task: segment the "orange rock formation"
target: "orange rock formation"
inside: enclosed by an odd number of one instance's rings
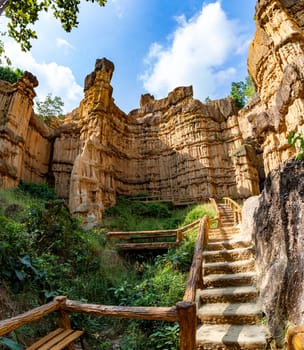
[[[263,166],[266,173],[291,155],[292,151],[287,143],[287,136],[291,130],[303,131],[303,81],[304,61],[303,12],[299,11],[299,1],[281,0],[259,0],[256,9],[257,30],[249,51],[248,65],[250,74],[256,86],[259,98],[239,112],[230,98],[205,103],[193,99],[192,87],[178,87],[165,98],[157,101],[149,94],[141,96],[140,107],[127,115],[116,106],[112,97],[111,79],[114,69],[114,64],[105,59],[97,60],[94,71],[85,78],[84,97],[77,109],[67,115],[57,128],[52,129],[45,125],[34,115],[32,107],[37,81],[29,73],[15,84],[0,83],[0,107],[1,111],[0,128],[0,186],[11,187],[17,185],[20,180],[35,182],[47,181],[55,186],[56,194],[68,200],[71,213],[84,216],[88,222],[96,223],[101,220],[104,209],[114,204],[117,195],[143,193],[160,198],[177,201],[193,201],[211,197],[245,197],[259,193],[259,182],[263,175]]]

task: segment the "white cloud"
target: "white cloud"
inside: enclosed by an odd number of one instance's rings
[[[75,47],[66,40],[62,38],[57,38],[56,41],[56,46],[61,49],[62,49],[64,54],[67,55],[72,51],[75,50]]]
[[[244,51],[245,41],[247,39],[239,35],[236,21],[229,20],[221,7],[220,0],[212,3],[203,5],[202,10],[194,17],[188,20],[183,16],[177,17],[178,28],[169,37],[171,38],[169,44],[166,48],[158,43],[153,43],[145,60],[146,70],[140,77],[143,82],[145,89],[159,98],[165,96],[170,91],[178,86],[193,85],[195,96],[202,100],[207,96],[215,96],[220,85],[228,82],[236,73],[236,69],[232,67],[227,66],[228,59],[235,55]]]
[[[35,75],[39,81],[39,85],[35,90],[37,94],[37,99],[42,100],[46,97],[48,93],[52,93],[52,95],[61,97],[64,102],[64,112],[69,112],[80,104],[79,103],[83,96],[83,91],[82,87],[78,85],[70,68],[50,61],[49,63],[36,61],[30,52],[21,52],[19,45],[14,42],[10,41],[5,43],[5,51],[12,61],[13,66],[29,71]]]

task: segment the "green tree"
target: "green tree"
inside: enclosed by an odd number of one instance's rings
[[[23,77],[24,72],[21,69],[17,68],[15,70],[10,67],[4,67],[0,66],[0,80],[2,80],[7,81],[11,83],[15,83],[18,79]]]
[[[245,106],[245,95],[244,91],[245,87],[245,83],[241,81],[239,82],[232,82],[231,86],[231,90],[230,95],[233,100],[235,100],[236,103],[239,108],[241,108]]]
[[[39,116],[48,124],[49,124],[53,116],[54,117],[59,117],[62,115],[63,111],[62,107],[64,106],[64,102],[62,101],[61,97],[55,96],[53,98],[51,93],[49,93],[44,101],[40,101],[36,102],[36,108]]]
[[[231,87],[230,97],[234,100],[235,100],[238,107],[242,108],[252,100],[256,95],[256,93],[254,85],[250,77],[248,75],[245,80],[245,82],[243,81],[236,82],[232,82]]]
[[[78,19],[79,7],[81,0],[4,0],[0,0],[0,16],[4,11],[9,20],[8,27],[8,35],[18,42],[21,46],[22,50],[26,51],[30,50],[31,46],[30,40],[37,38],[37,33],[29,27],[36,22],[39,18],[40,13],[44,11],[52,11],[54,17],[60,21],[64,30],[69,32],[79,24]],[[92,3],[96,2],[101,6],[104,6],[107,0],[85,0]],[[3,52],[3,46],[2,48],[2,54]]]

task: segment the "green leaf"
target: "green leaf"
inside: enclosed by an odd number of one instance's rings
[[[9,349],[14,350],[23,350],[23,347],[19,344],[9,338],[5,337],[0,337],[0,344],[7,346]]]

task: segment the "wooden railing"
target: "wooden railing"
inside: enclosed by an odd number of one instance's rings
[[[202,258],[203,260],[202,254],[204,249],[208,243],[208,235],[210,227],[210,219],[206,214],[200,222],[199,230],[195,246],[193,258],[187,283],[185,293],[183,299],[185,301],[194,302],[196,295],[196,288],[202,288],[203,284]]]
[[[199,228],[200,219],[199,219],[181,228],[169,230],[140,231],[111,232],[106,233],[108,240],[113,242],[118,241],[115,245],[118,249],[122,250],[126,250],[151,249],[157,249],[168,248],[172,246],[177,246],[183,240],[185,233],[191,229]],[[119,243],[120,240],[128,242],[126,243]],[[163,241],[165,240],[172,239],[171,241]]]
[[[217,222],[217,226],[221,226],[221,214],[217,204],[214,198],[209,198],[209,200],[214,209],[216,214],[215,218],[211,219],[211,221],[216,222]]]
[[[178,322],[180,329],[180,350],[196,350],[196,331],[197,319],[196,310],[197,308],[195,300],[196,289],[202,287],[202,253],[204,248],[208,242],[208,234],[210,226],[210,220],[208,216],[204,216],[203,218],[180,229],[183,233],[199,225],[198,235],[196,240],[193,258],[184,296],[182,301],[171,307],[141,307],[119,306],[103,305],[83,303],[78,301],[69,300],[64,296],[55,297],[53,301],[49,303],[12,318],[6,320],[0,321],[0,336],[7,334],[24,325],[38,320],[47,315],[55,311],[59,312],[59,325],[65,328],[70,328],[69,313],[74,312],[90,314],[99,317],[105,316],[147,320],[152,320],[174,322]]]
[[[304,326],[291,326],[287,328],[286,337],[286,347],[284,347],[288,350],[300,350],[304,349]]]
[[[58,296],[51,302],[9,319],[0,321],[0,336],[5,335],[25,325],[38,320],[55,311],[59,311],[59,324],[65,326],[65,328],[71,328],[68,313],[73,312],[77,312],[89,314],[101,317],[107,316],[148,320],[155,320],[173,322],[178,322],[180,327],[180,350],[192,350],[196,349],[196,342],[195,335],[196,329],[194,325],[196,324],[196,303],[184,301],[178,303],[172,307],[134,307],[112,306],[93,304],[89,304],[76,301],[70,300],[63,296]]]
[[[241,222],[242,218],[242,210],[238,203],[233,200],[232,199],[228,197],[224,197],[223,200],[224,200],[224,204],[229,205],[232,210],[234,214],[234,223],[237,224]]]

